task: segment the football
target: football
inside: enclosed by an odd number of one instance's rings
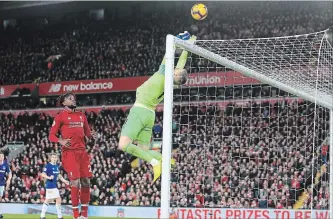
[[[202,20],[206,18],[208,14],[208,10],[206,6],[204,4],[200,3],[199,4],[195,4],[191,9],[191,13],[192,17],[196,20]]]

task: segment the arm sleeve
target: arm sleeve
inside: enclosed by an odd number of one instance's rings
[[[12,173],[11,172],[9,165],[7,165],[6,168],[7,175],[8,174]]]
[[[181,56],[180,56],[176,66],[176,69],[184,69],[185,65],[187,61],[188,52],[187,51],[183,51],[181,54]]]
[[[57,143],[59,139],[57,136],[58,133],[60,129],[61,125],[61,118],[59,113],[55,118],[52,125],[49,136],[49,140],[52,142]]]
[[[47,176],[47,166],[45,166],[42,171],[43,174],[44,172]]]
[[[84,132],[87,137],[91,137],[92,135],[91,136],[91,131],[89,125],[89,124],[85,115],[83,113],[84,123],[84,125],[83,129],[84,127]]]
[[[165,75],[165,64],[161,64],[158,71],[159,73]]]

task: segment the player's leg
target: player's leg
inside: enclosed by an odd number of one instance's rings
[[[81,194],[80,199],[81,197],[81,216],[85,218],[88,218],[88,210],[90,199],[90,178],[82,178],[80,179],[81,187]]]
[[[162,154],[157,151],[151,150],[150,149],[150,143],[152,136],[152,132],[155,121],[155,114],[150,114],[143,118],[144,119],[143,122],[145,125],[145,126],[138,135],[136,139],[138,141],[138,145],[149,154],[154,158],[161,162],[162,158]]]
[[[147,116],[147,114],[152,114],[154,113],[150,111],[140,107],[134,107],[136,106],[132,107],[130,112],[125,123],[122,128],[121,136],[120,136],[118,149],[137,157],[140,158],[153,165],[159,162],[151,156],[151,155],[141,148],[133,144],[133,140],[137,139],[137,137],[140,133],[145,127],[145,125],[142,121],[142,118]]]
[[[80,193],[79,195],[80,183],[80,173],[79,164],[77,161],[77,157],[75,153],[75,151],[64,151],[62,154],[62,161],[65,171],[66,171],[71,184],[71,198],[72,204],[73,216],[74,218],[78,218],[80,216],[78,207],[79,203],[79,199]]]
[[[81,192],[80,196],[81,208],[81,217],[88,218],[88,208],[90,200],[90,179],[92,176],[92,172],[90,163],[90,159],[89,154],[85,151],[83,151],[80,160],[80,173],[81,179],[80,177]]]
[[[43,204],[40,217],[42,218],[40,219],[45,219],[47,210],[49,205],[50,201],[49,197],[47,197],[46,196],[46,199],[45,200]],[[47,196],[48,196],[48,193],[46,193],[46,195]]]
[[[159,162],[159,165],[157,165],[153,166],[154,174],[154,183],[161,175],[161,166],[162,154],[157,151],[152,150],[148,150],[150,149],[150,143],[152,136],[152,130],[155,123],[155,113],[150,113],[150,110],[148,114],[144,117],[142,117],[142,121],[145,125],[144,127],[138,135],[136,139],[136,140],[142,149],[144,150],[151,156]]]
[[[5,187],[4,186],[0,186],[0,219],[4,218],[3,217],[2,212],[2,199],[5,189]]]
[[[62,202],[60,195],[60,193],[58,198],[56,198],[56,208],[58,219],[63,219],[61,208],[61,200]],[[58,192],[59,194],[59,191]]]

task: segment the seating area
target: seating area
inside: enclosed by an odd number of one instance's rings
[[[207,106],[175,107],[173,126],[174,138],[173,155],[178,164],[172,171],[172,179],[171,202],[173,206],[203,207],[258,208],[291,208],[311,179],[312,170],[310,165],[314,155],[312,149],[318,147],[327,134],[325,129],[317,133],[318,140],[313,147],[312,134],[313,130],[311,113],[314,109],[313,105],[295,102],[274,104],[264,103],[244,106],[230,105],[224,109],[211,105]],[[120,110],[102,110],[99,114],[91,113],[87,115],[91,126],[101,135],[96,142],[90,141],[86,145],[91,157],[93,174],[91,193],[91,205],[160,206],[160,181],[151,187],[147,185],[152,179],[151,167],[143,162],[138,168],[131,169],[132,158],[117,150],[118,135],[127,113]],[[47,160],[47,153],[61,150],[58,146],[48,142],[48,131],[53,119],[46,114],[24,114],[17,117],[1,114],[1,132],[4,133],[0,147],[13,138],[27,144],[26,150],[10,163],[13,171],[12,189],[5,194],[6,202],[42,203],[45,193],[40,175],[43,166]],[[313,203],[315,208],[327,209],[327,178],[323,177],[318,186],[318,192]],[[154,137],[162,137],[162,115],[158,112],[154,132]],[[70,203],[69,188],[59,183],[64,203]],[[317,113],[323,116],[318,123],[326,128],[328,115],[319,108]],[[321,160],[314,159],[321,164]]]

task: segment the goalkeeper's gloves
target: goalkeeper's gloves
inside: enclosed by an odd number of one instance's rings
[[[185,33],[179,33],[177,36],[177,38],[184,40],[189,40],[191,36],[189,32],[187,31],[183,32]]]

